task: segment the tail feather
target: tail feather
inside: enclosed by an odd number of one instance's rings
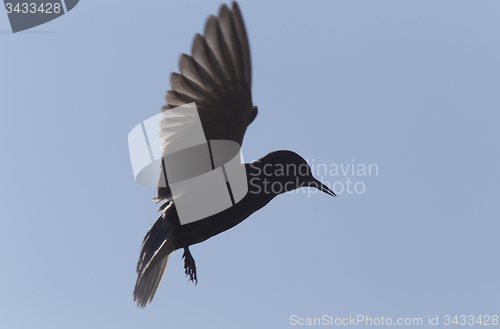
[[[149,302],[151,302],[159,285],[166,268],[171,252],[175,250],[175,238],[171,238],[176,226],[173,213],[177,213],[172,202],[164,211],[164,212],[156,221],[147,233],[143,241],[141,250],[137,266],[138,277],[136,283],[134,291],[134,300],[142,309]]]
[[[148,302],[151,302],[158,287],[165,271],[170,255],[169,254],[158,264],[151,269],[148,268],[148,270],[138,277],[134,291],[134,302],[137,302],[138,307],[144,308]]]

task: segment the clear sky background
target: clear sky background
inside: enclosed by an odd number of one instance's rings
[[[218,12],[220,1],[81,1],[69,14],[23,33],[11,34],[7,14],[0,14],[0,158],[0,328],[289,328],[291,315],[306,318],[326,315],[341,318],[360,315],[397,318],[438,316],[441,326],[445,315],[500,315],[500,153],[500,1],[239,1],[250,39],[253,68],[253,100],[260,112],[247,131],[242,150],[246,161],[254,160],[273,150],[291,149],[318,165],[377,164],[379,175],[321,175],[328,183],[363,182],[365,193],[338,193],[336,200],[325,194],[296,193],[280,196],[238,226],[191,249],[197,265],[199,281],[196,287],[184,277],[182,251],[174,252],[153,302],[141,310],[132,302],[136,263],[143,236],[157,217],[153,189],[135,184],[126,142],[129,131],[140,122],[160,112],[171,71],[176,71],[180,52],[189,52],[195,32],[202,32],[207,15]]]

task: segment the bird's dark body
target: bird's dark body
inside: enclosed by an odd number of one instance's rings
[[[175,244],[175,249],[181,249],[186,245],[190,246],[204,241],[237,225],[247,218],[252,214],[263,207],[273,199],[278,194],[270,193],[264,193],[264,189],[261,189],[260,193],[249,188],[249,191],[242,200],[235,205],[219,213],[192,223],[181,225],[174,204],[169,205],[165,213],[165,217],[171,219],[176,225],[172,234],[172,238],[180,241]],[[248,164],[245,165],[247,174],[247,181],[257,178],[254,182],[259,181],[260,177],[256,174],[256,169],[257,163],[252,165]]]

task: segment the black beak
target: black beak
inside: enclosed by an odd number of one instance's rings
[[[321,182],[314,178],[312,178],[312,179],[308,184],[308,186],[317,188],[318,190],[334,197],[336,197],[336,194],[329,188],[325,185],[321,183]]]

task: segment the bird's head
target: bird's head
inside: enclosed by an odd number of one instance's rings
[[[307,162],[299,155],[294,152],[285,150],[281,150],[270,153],[260,159],[255,161],[250,164],[251,170],[249,174],[250,191],[252,191],[252,186],[261,192],[272,194],[279,194],[303,187],[314,187],[323,192],[332,196],[336,196],[334,192],[328,187],[313,177],[311,169]]]

